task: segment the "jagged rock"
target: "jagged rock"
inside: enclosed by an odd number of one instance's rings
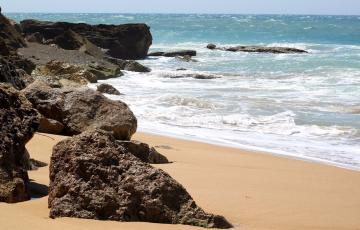
[[[16,51],[18,48],[26,46],[26,44],[21,34],[10,20],[0,13],[0,40],[2,40],[11,51]]]
[[[141,161],[123,148],[110,133],[95,131],[85,133],[65,140],[59,143],[54,147],[50,165],[49,205],[51,218],[66,217],[119,221],[136,221],[175,224],[184,224],[204,227],[227,228],[233,227],[224,217],[206,213],[199,207],[185,189],[165,172]]]
[[[13,64],[2,58],[0,58],[0,82],[5,83],[11,84],[14,88],[18,89],[22,89],[26,86],[25,82],[22,78],[18,72],[16,68]]]
[[[151,72],[151,69],[135,61],[127,61],[127,62],[124,67],[124,70],[136,72]]]
[[[122,70],[124,70],[136,72],[151,72],[151,69],[133,60],[125,60],[109,57],[104,57],[105,59],[106,60],[113,64],[117,65]]]
[[[135,141],[121,141],[123,142],[119,142],[121,146],[123,146],[127,152],[129,152],[138,158],[142,161],[146,163],[155,164],[164,164],[169,163],[168,159],[157,151],[155,148],[151,147],[150,148],[148,144]]]
[[[90,71],[85,68],[87,67],[83,67],[78,65],[74,65],[67,63],[66,63],[59,61],[54,60],[49,62],[46,65],[39,68],[37,74],[48,76],[52,76],[57,77],[60,79],[67,79],[78,83],[82,85],[85,85],[89,83],[96,83],[97,81],[97,76]]]
[[[123,74],[120,69],[119,67],[115,68],[109,68],[105,66],[97,64],[92,64],[87,67],[87,69],[88,71],[95,75],[98,80],[105,80],[118,77],[123,76]]]
[[[162,56],[169,57],[186,56],[196,56],[197,54],[198,53],[194,50],[179,50],[181,51],[164,52],[153,52],[148,54],[148,56]]]
[[[54,40],[57,36],[61,36],[66,31],[71,30],[89,40],[90,42],[99,47],[107,50],[106,54],[116,58],[125,59],[141,59],[146,57],[149,48],[152,43],[152,37],[149,28],[146,24],[136,24],[114,25],[90,25],[82,23],[78,23],[56,22],[57,23],[32,20],[26,20],[21,22],[21,28],[26,35],[32,34],[38,32],[42,34],[46,40],[50,39]]]
[[[121,94],[117,89],[112,86],[113,85],[103,83],[98,86],[97,87],[97,91],[103,93],[115,95],[121,95]]]
[[[33,109],[30,103],[14,89],[12,87],[0,84],[0,119],[1,123],[0,130],[0,202],[14,203],[24,201],[30,199],[27,184],[29,181],[27,170],[29,166],[29,155],[25,148],[25,144],[31,139],[39,124],[39,117],[37,111]]]
[[[244,46],[224,47],[217,47],[217,46],[213,44],[209,44],[207,47],[208,49],[215,50],[215,49],[219,50],[235,52],[240,52],[259,53],[264,53],[283,54],[302,53],[308,53],[307,51],[299,49],[286,47],[277,47],[257,46]]]

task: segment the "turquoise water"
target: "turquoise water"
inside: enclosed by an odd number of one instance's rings
[[[144,14],[7,14],[17,21],[27,18],[37,18],[43,20],[114,24],[144,22],[150,25],[154,40],[151,50],[156,51],[161,50],[194,49],[198,51],[195,63],[185,63],[173,58],[151,58],[141,61],[146,65],[151,67],[153,71],[147,74],[142,74],[127,72],[124,77],[107,80],[126,95],[114,98],[126,101],[131,107],[138,117],[140,130],[203,140],[209,142],[265,151],[324,162],[349,168],[360,169],[360,16],[300,16],[264,15],[194,15]],[[220,51],[211,51],[204,48],[210,42],[224,46],[244,44],[293,47],[308,50],[309,54],[297,54],[287,55],[232,53]],[[175,76],[194,73],[211,74],[221,78],[209,80],[201,80],[190,78],[170,78]],[[179,68],[186,68],[186,71],[175,71]]]

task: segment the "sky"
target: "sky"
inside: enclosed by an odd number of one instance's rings
[[[90,13],[221,13],[244,14],[305,14],[346,15],[360,15],[360,0],[100,0],[58,0],[54,1],[46,0],[0,0],[0,5],[4,12],[57,12]]]

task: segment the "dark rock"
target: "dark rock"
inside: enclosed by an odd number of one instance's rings
[[[42,116],[41,115],[40,124],[40,125],[38,129],[38,132],[53,134],[62,134],[62,133],[64,129],[64,125],[58,121],[46,118]]]
[[[121,95],[121,94],[117,89],[112,86],[113,85],[103,83],[98,86],[97,87],[97,91],[103,93],[115,95]]]
[[[198,61],[194,59],[193,60],[191,56],[187,55],[183,56],[176,56],[175,58],[180,61],[189,62],[198,62]]]
[[[64,217],[71,217],[91,219],[134,222],[135,221],[174,224],[184,224],[204,227],[223,228],[233,227],[224,217],[206,213],[199,207],[185,189],[165,172],[141,161],[131,153],[127,152],[111,134],[103,132],[95,131],[82,134],[65,140],[59,143],[54,147],[50,165],[49,205],[51,218]]]
[[[32,34],[31,34],[25,37],[26,41],[29,42],[43,44],[45,42],[44,39],[43,35],[41,33],[37,32]]]
[[[27,170],[37,170],[39,168],[48,166],[48,164],[31,158],[30,161],[30,168]]]
[[[180,68],[176,69],[176,71],[186,71],[188,69],[184,68]]]
[[[95,75],[98,80],[106,80],[112,78],[116,78],[122,76],[123,76],[123,74],[120,69],[119,67],[114,68],[110,68],[103,65],[96,64],[92,64],[87,67],[87,69],[88,71]]]
[[[283,54],[304,53],[308,53],[307,51],[299,49],[286,47],[277,47],[257,46],[245,46],[225,47],[217,47],[213,44],[209,44],[210,48],[208,46],[207,48],[214,50],[214,49],[226,51],[236,52],[240,52],[259,53],[264,53]]]
[[[90,25],[82,23],[52,22],[47,22],[32,20],[26,20],[21,22],[21,28],[26,35],[32,34],[38,32],[42,34],[46,40],[52,39],[54,40],[57,36],[61,36],[64,32],[70,30],[84,37],[97,46],[108,51],[105,53],[115,58],[126,59],[141,59],[146,57],[149,48],[152,43],[152,37],[149,28],[146,24],[136,24],[114,25]]]
[[[138,158],[143,162],[153,164],[163,164],[170,163],[167,158],[158,152],[155,148],[151,147],[150,148],[148,144],[135,141],[121,141],[123,142],[119,142],[121,146],[123,146],[127,152],[131,153],[132,154]]]
[[[124,70],[136,72],[151,72],[151,69],[135,61],[127,61],[127,62],[124,67]]]
[[[182,74],[184,75],[180,75],[170,76],[170,78],[191,78],[205,80],[215,79],[220,78],[220,77],[212,75],[198,74]]]
[[[27,185],[29,181],[27,170],[29,166],[29,155],[25,148],[25,144],[30,140],[37,129],[39,124],[39,117],[37,111],[33,109],[30,103],[13,88],[0,84],[0,119],[1,123],[0,130],[0,202],[14,203],[24,201],[29,199],[28,187]]]
[[[214,44],[209,44],[208,43],[207,48],[212,50],[215,49],[216,49],[216,45]]]
[[[10,51],[16,51],[18,48],[26,46],[26,44],[21,34],[13,23],[3,15],[1,13],[0,16],[0,40],[2,40],[6,45]]]
[[[26,86],[24,81],[21,77],[16,68],[13,64],[4,59],[0,58],[0,82],[5,83],[11,84],[14,88],[18,89],[22,89]]]
[[[148,56],[162,56],[169,57],[186,56],[196,56],[197,52],[194,50],[179,50],[181,51],[164,52],[153,52],[148,54]]]

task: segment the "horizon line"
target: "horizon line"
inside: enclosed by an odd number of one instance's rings
[[[360,16],[360,14],[325,14],[311,13],[307,14],[301,13],[200,13],[192,12],[188,13],[178,12],[167,12],[169,13],[161,12],[48,12],[44,11],[32,12],[18,12],[14,11],[10,12],[4,11],[1,13],[6,14],[17,14],[15,13],[22,14],[163,14],[184,15],[261,15],[292,16],[349,16],[347,17],[356,16]]]

